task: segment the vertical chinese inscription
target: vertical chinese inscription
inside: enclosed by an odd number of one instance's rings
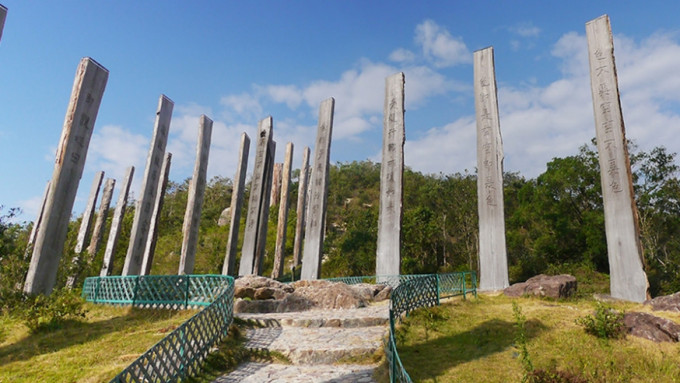
[[[229,234],[226,254],[222,272],[223,275],[234,275],[236,272],[235,267],[241,212],[245,187],[245,180],[249,153],[250,141],[248,135],[244,132],[241,136],[237,170],[234,180],[232,193],[231,206],[231,217]]]
[[[256,250],[258,246],[258,233],[260,226],[260,221],[264,212],[262,212],[262,202],[267,182],[266,178],[267,174],[267,161],[268,153],[272,139],[273,120],[271,116],[260,121],[258,127],[255,163],[251,183],[249,199],[241,258],[239,266],[239,276],[248,275],[253,273]]]
[[[164,95],[161,95],[159,101],[150,148],[146,163],[139,200],[137,201],[130,240],[122,273],[123,276],[139,274],[142,266],[144,251],[148,236],[152,211],[152,206],[156,197],[158,180],[160,176],[160,170],[168,137],[169,127],[174,103]]]
[[[102,267],[100,271],[100,276],[109,276],[112,272],[114,256],[116,250],[119,237],[127,204],[127,200],[131,183],[134,173],[134,165],[127,168],[126,173],[113,216],[109,236],[107,240]]]
[[[33,250],[32,256],[24,287],[25,292],[31,294],[50,294],[55,284],[58,267],[64,246],[70,217],[84,165],[90,140],[108,77],[108,70],[90,58],[83,58],[78,66],[57,152],[54,170],[45,206],[43,217]]]
[[[178,273],[180,275],[193,273],[194,268],[199,229],[200,218],[206,185],[206,178],[213,121],[204,115],[200,115],[197,144],[197,151],[193,176],[189,187],[187,204],[183,226],[183,237],[180,262]]]
[[[310,148],[306,146],[303,151],[303,156],[302,165],[300,169],[298,195],[296,217],[296,225],[294,245],[293,264],[296,267],[300,265],[301,261],[302,246],[304,234],[304,229],[306,214],[308,180],[309,176],[309,162]]]
[[[637,302],[641,302],[648,298],[648,283],[644,268],[642,249],[639,239],[638,217],[633,191],[630,164],[626,143],[624,122],[621,110],[614,54],[613,38],[609,19],[606,14],[585,24],[588,44],[591,84],[601,178],[605,218],[605,225],[610,273],[610,290],[613,297]]]
[[[404,73],[398,73],[386,78],[385,85],[382,161],[381,166],[380,199],[376,264],[376,275],[399,275],[401,259],[400,255],[401,241],[402,209],[404,154],[403,150],[405,138],[404,109],[404,94],[405,78]]]
[[[140,275],[150,275],[154,257],[158,234],[158,227],[160,219],[160,215],[169,178],[169,173],[171,165],[172,153],[167,152],[165,155],[161,170],[161,177],[158,183],[156,197],[154,203],[150,226],[145,247],[142,266],[140,271]]]
[[[335,101],[332,97],[321,102],[313,166],[310,179],[309,210],[306,224],[301,275],[301,279],[306,280],[319,279],[321,272],[321,262],[323,251],[323,241],[325,225],[325,217],[328,191],[330,150],[333,124],[334,105]]]
[[[474,52],[474,83],[477,135],[477,181],[479,228],[479,254],[480,290],[499,290],[509,286],[506,249],[503,202],[503,150],[499,119],[495,73],[493,48],[491,47]]]

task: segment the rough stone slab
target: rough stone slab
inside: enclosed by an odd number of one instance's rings
[[[268,166],[267,161],[267,153],[270,148],[270,143],[272,139],[273,120],[271,116],[260,121],[258,127],[255,162],[251,183],[250,192],[244,237],[238,275],[240,276],[253,274],[256,250],[258,243],[257,237],[263,213],[261,209],[267,182],[266,178]]]
[[[58,148],[53,175],[41,227],[38,233],[24,287],[25,292],[31,294],[50,294],[55,284],[59,261],[62,255],[72,209],[87,155],[87,151],[108,77],[109,71],[91,58],[83,58],[78,66]]]
[[[301,279],[306,280],[319,279],[321,274],[321,261],[323,253],[323,243],[325,224],[329,177],[329,164],[335,99],[329,98],[321,103],[319,117],[313,167],[310,180],[309,210],[306,224]]]
[[[4,6],[0,4],[0,40],[1,42],[4,26],[5,22],[7,13],[7,8]]]
[[[92,225],[92,220],[94,213],[99,192],[104,175],[104,171],[100,171],[95,174],[91,188],[87,204],[82,216],[82,219],[77,238],[77,243],[75,249],[75,253],[81,253],[83,249]]]
[[[605,226],[610,273],[610,290],[613,297],[641,303],[649,298],[649,285],[644,269],[644,263],[638,223],[638,214],[635,201],[630,164],[626,143],[624,122],[621,109],[611,27],[608,16],[604,15],[585,24],[588,44],[591,84],[601,176],[605,218]]]
[[[405,80],[404,73],[400,72],[389,77],[385,81],[385,89],[382,156],[377,250],[376,255],[376,275],[399,275],[401,262],[401,237],[403,190],[404,149],[405,135],[404,112],[404,88]]]
[[[349,328],[364,327],[387,325],[389,322],[389,306],[386,304],[376,304],[368,307],[355,309],[333,310],[311,310],[299,312],[257,314],[240,313],[236,314],[238,318],[255,322],[262,326],[271,327],[339,327]]]
[[[170,122],[174,105],[173,101],[161,94],[158,104],[151,143],[146,162],[145,172],[143,177],[142,186],[136,206],[129,244],[122,273],[123,276],[139,274],[142,266],[145,246],[147,242],[153,206],[156,197],[158,181],[160,176],[163,159],[167,142]]]
[[[101,242],[102,241],[109,210],[110,204],[116,181],[110,178],[106,180],[106,182],[102,194],[100,205],[94,227],[90,244],[87,250],[90,256],[90,263],[94,259],[95,255],[99,251]]]
[[[275,255],[274,264],[272,272],[272,279],[280,278],[283,274],[285,254],[286,236],[288,216],[290,184],[294,146],[290,141],[286,147],[285,157],[281,174],[281,181],[279,209],[277,229],[277,236],[275,248]]]
[[[478,171],[477,184],[479,224],[479,246],[480,290],[485,291],[501,290],[509,286],[504,218],[503,181],[503,151],[498,109],[493,48],[489,47],[473,53],[475,101],[477,134],[477,167]]]
[[[294,245],[293,263],[296,267],[300,265],[301,261],[302,247],[304,235],[304,229],[306,213],[308,180],[309,174],[309,162],[310,148],[306,146],[303,151],[303,156],[302,165],[300,170],[296,217],[296,225]]]
[[[520,297],[526,295],[532,295],[550,297],[555,299],[571,297],[577,290],[577,282],[574,276],[566,274],[551,276],[541,274],[531,278],[524,282],[514,284],[502,290],[506,296],[515,297]]]
[[[249,362],[241,365],[234,371],[213,381],[215,383],[294,383],[373,383],[376,381],[372,377],[374,370],[380,366],[376,365],[330,365],[302,366]]]
[[[624,321],[628,334],[650,340],[656,342],[678,342],[680,338],[680,325],[670,320],[652,315],[647,313],[637,312],[627,312],[624,316]]]
[[[652,310],[657,311],[667,311],[680,312],[680,292],[678,292],[673,294],[665,296],[660,296],[644,302],[646,304],[652,306]]]
[[[164,197],[169,179],[169,174],[172,158],[172,153],[167,152],[165,155],[162,167],[161,168],[161,178],[158,183],[158,187],[153,209],[147,242],[145,246],[143,261],[141,271],[141,275],[150,275],[153,262],[158,235],[158,227],[160,219],[161,210],[163,205]]]
[[[206,185],[207,170],[213,121],[204,115],[200,115],[199,130],[197,144],[197,152],[193,176],[189,186],[187,206],[184,219],[183,230],[183,238],[180,262],[178,274],[193,274],[196,252],[200,219]]]
[[[244,196],[247,166],[249,153],[250,139],[244,131],[241,136],[237,170],[236,174],[234,178],[231,203],[230,205],[231,215],[229,234],[226,254],[222,272],[223,275],[236,275],[235,264],[237,249],[241,213]]]
[[[119,237],[127,204],[127,200],[131,183],[134,173],[134,165],[127,168],[122,187],[119,196],[112,220],[111,227],[108,238],[103,261],[102,267],[100,271],[100,276],[107,276],[111,274],[114,256],[116,250]]]

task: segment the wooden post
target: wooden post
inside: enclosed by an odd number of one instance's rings
[[[153,263],[158,234],[158,228],[163,201],[169,178],[169,172],[171,164],[172,153],[167,152],[165,155],[164,161],[161,170],[161,179],[159,180],[158,187],[154,204],[153,213],[151,219],[150,230],[145,248],[143,262],[140,275],[150,275],[151,268]]]
[[[250,142],[248,135],[244,132],[241,136],[241,140],[239,152],[237,171],[234,180],[232,192],[231,206],[231,217],[229,234],[226,254],[222,272],[223,275],[232,275],[236,274],[235,265],[237,250],[240,221],[244,192]]]
[[[302,246],[304,235],[304,229],[306,213],[307,193],[309,170],[309,162],[310,148],[306,146],[303,151],[303,156],[302,165],[300,169],[298,193],[296,219],[296,226],[294,246],[294,257],[293,264],[295,267],[299,266],[301,262]]]
[[[28,241],[26,249],[24,255],[24,259],[28,258],[32,251],[43,216],[45,207],[46,201],[51,183],[52,182],[48,181],[44,192],[38,215],[33,225]]]
[[[648,291],[649,285],[644,269],[644,261],[639,232],[638,217],[633,188],[629,156],[626,143],[624,122],[620,103],[612,33],[608,16],[605,15],[586,23],[589,56],[591,84],[604,206],[605,224],[610,272],[610,283],[611,295],[616,298],[637,302],[642,302],[650,297]]]
[[[286,236],[289,204],[289,194],[293,152],[294,148],[293,143],[289,142],[286,147],[285,157],[282,172],[282,178],[280,194],[280,199],[277,230],[277,238],[276,242],[274,266],[272,272],[272,279],[277,279],[283,276],[285,253]]]
[[[401,258],[400,254],[401,244],[403,185],[404,153],[403,149],[405,140],[404,107],[404,86],[405,80],[404,73],[398,73],[386,78],[385,85],[382,160],[381,167],[380,204],[376,261],[376,274],[380,281],[380,276],[399,275],[400,271]]]
[[[25,292],[31,294],[50,294],[55,284],[59,262],[63,251],[71,213],[87,155],[87,151],[101,101],[110,72],[91,58],[83,58],[78,66],[58,148],[55,167],[40,229],[38,233],[24,287]]]
[[[119,197],[114,213],[105,251],[102,267],[100,271],[100,276],[107,276],[111,274],[112,270],[114,257],[126,208],[128,195],[131,183],[134,173],[134,166],[129,166],[126,171]]]
[[[178,274],[193,274],[194,268],[200,220],[201,213],[206,185],[206,178],[210,146],[213,121],[204,115],[201,115],[199,125],[196,160],[192,180],[189,186],[187,206],[184,219],[183,230],[183,237],[180,262]]]
[[[270,202],[272,206],[278,202],[280,198],[281,187],[282,181],[282,175],[283,163],[274,163],[272,181],[271,194],[270,198]]]
[[[321,272],[321,263],[323,252],[323,241],[324,235],[329,176],[329,164],[335,99],[329,98],[321,103],[320,109],[313,168],[311,176],[311,188],[308,219],[306,225],[301,280],[312,280],[320,278]]]
[[[477,183],[479,226],[479,250],[480,290],[492,291],[503,289],[509,286],[504,220],[503,177],[503,152],[498,109],[494,62],[493,48],[491,47],[474,52],[474,80],[477,135],[477,164],[478,172]]]
[[[141,192],[136,207],[130,239],[122,274],[123,276],[140,274],[144,252],[148,236],[153,205],[156,198],[157,187],[168,137],[169,126],[174,105],[172,101],[164,95],[160,95],[150,150],[147,158],[145,171],[143,179]]]
[[[257,138],[256,153],[253,176],[251,182],[250,193],[242,251],[239,268],[238,276],[248,275],[253,273],[256,249],[258,244],[258,234],[263,213],[261,208],[267,182],[266,178],[267,174],[267,153],[269,150],[272,139],[273,120],[271,116],[264,119],[259,122]]]
[[[5,22],[6,16],[8,11],[6,7],[0,4],[0,40],[1,40]]]
[[[101,171],[96,173],[94,177],[85,211],[83,213],[80,227],[77,238],[77,243],[75,249],[75,253],[81,253],[86,244],[91,227],[97,200],[102,180],[105,172]]]
[[[261,275],[263,271],[263,261],[266,255],[266,242],[268,229],[269,211],[272,184],[273,182],[273,175],[274,161],[276,149],[276,142],[272,140],[269,144],[269,148],[266,158],[267,169],[265,190],[263,196],[261,210],[262,214],[258,231],[254,265],[253,268],[253,273],[257,275]]]
[[[99,250],[102,240],[111,200],[116,181],[110,178],[106,181],[102,195],[102,199],[93,231],[92,236],[88,250],[90,257],[90,264]]]

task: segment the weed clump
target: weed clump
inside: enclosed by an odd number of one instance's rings
[[[589,315],[576,319],[576,323],[584,328],[586,332],[599,338],[604,339],[617,339],[624,338],[626,333],[625,325],[623,320],[624,316],[624,313],[616,310],[609,306],[598,302],[594,315]]]
[[[85,317],[87,310],[83,307],[84,303],[83,299],[75,292],[69,289],[54,290],[49,296],[41,295],[31,296],[25,295],[21,304],[22,309],[15,311],[32,333],[48,331],[54,330],[60,328],[65,321],[73,319],[80,319]]]
[[[541,369],[536,369],[527,375],[527,382],[532,383],[587,383],[588,381],[584,378],[580,376],[570,372],[555,369],[553,368],[547,370]]]

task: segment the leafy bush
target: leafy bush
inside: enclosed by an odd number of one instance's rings
[[[595,315],[589,315],[577,319],[576,323],[584,327],[586,332],[602,339],[616,339],[625,337],[625,325],[623,321],[624,313],[616,310],[607,305],[598,302],[595,312]]]
[[[66,320],[73,319],[84,318],[87,311],[83,308],[84,301],[76,292],[66,289],[52,291],[54,292],[48,296],[43,295],[31,296],[26,296],[25,309],[21,311],[21,316],[26,326],[33,332],[37,332],[53,330],[59,328]]]

